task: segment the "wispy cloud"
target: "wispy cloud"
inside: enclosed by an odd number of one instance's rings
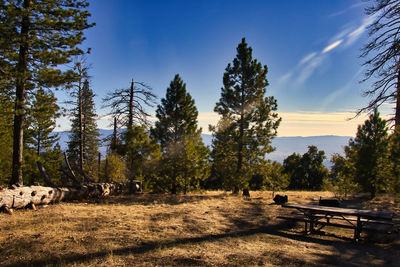
[[[340,40],[338,40],[331,44],[325,47],[322,51],[322,53],[326,53],[334,49],[340,45],[343,41],[342,39]]]
[[[366,30],[369,25],[375,20],[376,16],[369,16],[364,18],[361,22],[361,24],[356,27],[353,25],[347,26],[335,35],[329,40],[328,44],[319,51],[314,51],[307,54],[301,58],[294,68],[289,71],[285,74],[280,77],[278,81],[278,87],[284,86],[290,83],[292,88],[298,88],[310,78],[314,73],[323,63],[328,57],[329,53],[336,49],[340,47],[346,48],[355,43],[362,35]],[[359,5],[355,5],[350,7],[351,9]]]
[[[352,5],[347,8],[333,13],[329,15],[329,17],[333,17],[338,16],[344,14],[350,10],[364,5],[366,3],[364,2],[358,2],[360,3],[356,3]]]
[[[304,64],[308,62],[316,56],[318,54],[315,52],[311,52],[313,53],[310,53],[301,59],[299,63],[300,65]]]
[[[357,83],[359,79],[360,75],[363,71],[363,70],[361,67],[352,77],[349,81],[347,81],[345,85],[340,88],[339,89],[332,92],[323,100],[321,104],[321,108],[322,110],[326,107],[327,107],[332,103],[342,97],[347,93],[347,91],[351,90],[355,83]]]
[[[277,86],[280,87],[284,86],[291,78],[293,76],[293,72],[291,71],[289,71],[289,72],[283,75],[279,78],[277,82]]]
[[[314,72],[323,62],[325,58],[325,56],[321,54],[315,57],[314,57],[308,61],[306,65],[302,68],[300,70],[295,81],[295,85],[298,86],[302,84],[310,77],[311,77]]]
[[[351,45],[361,37],[361,36],[366,30],[369,25],[373,23],[376,18],[378,14],[373,14],[375,15],[365,17],[363,20],[361,25],[354,30],[350,32],[347,36],[347,40],[345,44],[345,46],[349,46]]]

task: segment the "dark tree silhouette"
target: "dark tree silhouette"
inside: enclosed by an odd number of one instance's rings
[[[375,109],[384,103],[395,103],[395,111],[394,116],[389,120],[394,122],[396,129],[400,124],[400,0],[376,0],[373,5],[366,9],[366,14],[370,16],[376,16],[375,20],[369,27],[370,42],[363,47],[361,57],[368,58],[363,64],[368,67],[363,81],[372,79],[376,79],[373,83],[371,88],[363,91],[365,96],[371,97],[369,104],[365,107],[358,110],[357,116],[363,112],[374,112]]]

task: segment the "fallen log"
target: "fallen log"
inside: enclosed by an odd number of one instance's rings
[[[112,195],[133,193],[132,188],[134,182],[134,188],[137,188],[137,181],[133,181],[129,183],[90,183],[72,187],[58,187],[36,186],[35,185],[29,186],[14,186],[7,189],[0,189],[0,210],[12,214],[12,209],[18,209],[28,207],[34,208],[39,205],[55,203],[62,201],[79,200],[91,198],[100,198]]]

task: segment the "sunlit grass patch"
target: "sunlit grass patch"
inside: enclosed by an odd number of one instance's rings
[[[251,199],[219,191],[197,194],[179,195],[147,194],[115,197],[84,203],[62,203],[45,207],[39,207],[38,211],[26,210],[18,210],[12,216],[0,214],[0,251],[3,265],[32,265],[91,266],[188,266],[192,265],[199,266],[309,265],[339,265],[349,262],[363,264],[367,260],[363,255],[369,252],[368,261],[377,264],[395,262],[400,260],[396,252],[399,248],[398,238],[387,243],[378,243],[364,239],[359,245],[351,243],[352,231],[327,227],[324,235],[315,234],[307,235],[303,234],[304,224],[292,224],[275,218],[279,215],[288,215],[291,211],[274,204],[271,192],[251,192]],[[280,193],[288,195],[290,203],[318,203],[319,196],[328,197],[333,195],[327,192],[316,192],[289,191]],[[361,200],[353,200],[352,205],[367,206],[397,210],[399,206],[398,198],[384,198],[371,201]]]

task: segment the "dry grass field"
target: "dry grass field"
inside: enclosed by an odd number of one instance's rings
[[[176,195],[157,195],[147,194],[112,197],[93,202],[81,203],[63,203],[41,207],[37,211],[27,210],[15,211],[13,215],[0,214],[0,266],[273,266],[277,265],[294,266],[304,266],[345,265],[360,266],[371,265],[400,266],[400,234],[367,236],[364,234],[360,243],[356,244],[352,242],[353,231],[334,228],[324,228],[325,233],[308,235],[303,234],[304,225],[288,223],[275,217],[279,215],[287,215],[292,211],[273,204],[270,192],[252,192],[249,199],[223,192],[207,192],[202,194]],[[400,199],[382,196],[372,201],[361,199],[352,199],[345,202],[345,206],[392,211],[400,215]],[[306,203],[315,203],[319,196],[331,196],[326,192],[285,192],[289,197],[289,202]]]

